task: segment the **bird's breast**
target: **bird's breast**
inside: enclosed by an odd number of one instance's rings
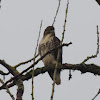
[[[42,39],[40,43],[40,48],[41,56],[42,56],[50,50],[54,48],[52,44],[52,37],[49,35],[48,35]],[[43,62],[45,66],[47,66],[55,63],[55,58],[53,54],[51,53],[47,55],[43,58]]]
[[[56,62],[54,56],[52,54],[48,54],[47,56],[43,58],[43,62],[45,66],[47,66],[51,65],[56,64]]]

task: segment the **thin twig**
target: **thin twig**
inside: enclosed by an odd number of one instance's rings
[[[69,0],[67,0],[67,3],[65,15],[64,26],[63,26],[62,39],[61,41],[63,44],[65,30],[66,27],[67,17],[68,12]]]
[[[97,26],[97,49],[96,54],[88,57],[82,62],[83,64],[90,59],[95,58],[96,58],[99,53],[99,36],[98,25]]]
[[[99,90],[95,96],[94,96],[92,100],[96,100],[95,99],[100,93],[100,88]]]
[[[71,70],[69,70],[69,81],[72,77]]]
[[[47,55],[55,50],[59,49],[65,46],[68,46],[72,44],[72,42],[71,42],[67,44],[64,44],[63,42],[63,44],[49,51],[42,56],[36,61],[35,60],[34,64],[31,65],[31,66],[24,70],[20,73],[14,77],[9,80],[4,83],[6,84],[3,84],[0,88],[0,90],[4,88],[5,86],[6,85],[10,82],[14,80],[15,79],[16,79],[24,73],[26,72],[33,67],[40,61]]]
[[[99,36],[98,25],[97,26],[97,50],[96,55],[93,55],[95,56],[91,58],[93,58],[97,57],[97,56],[99,52]],[[99,90],[95,96],[94,96],[92,100],[94,100],[100,93],[100,88]]]
[[[0,75],[9,75],[10,73],[9,72],[5,73],[4,72],[0,70]]]
[[[57,0],[59,1],[58,6],[55,17],[54,16],[54,20],[52,26],[54,25],[56,19],[60,6],[60,4],[61,0]]]
[[[58,60],[60,55],[60,51],[58,50],[57,60],[54,72],[53,82],[52,87],[51,100],[53,100],[54,93],[55,85],[55,79],[57,71],[58,64]],[[62,39],[60,43],[60,45],[63,43],[65,30],[66,26],[66,22],[68,11],[69,0],[67,0],[67,4],[66,8],[65,19],[63,29],[62,35]]]
[[[9,94],[12,99],[13,100],[15,100],[14,96],[12,94],[7,86],[6,87],[7,93]],[[2,79],[1,78],[0,81],[3,85],[4,83]]]
[[[33,66],[32,75],[32,100],[34,100],[34,94],[33,89],[34,91],[34,68]],[[42,25],[42,20],[41,22],[39,31],[39,35],[37,40],[37,44],[35,50],[34,57],[35,58],[37,51],[38,45],[39,40],[41,31]],[[33,63],[35,62],[35,60],[34,58]]]
[[[38,57],[39,55],[38,53],[36,56],[24,62],[22,62],[14,66],[14,68],[20,67],[19,66],[27,63],[32,61]]]

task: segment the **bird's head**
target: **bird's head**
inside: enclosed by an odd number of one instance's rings
[[[44,37],[45,36],[49,34],[55,36],[55,30],[53,26],[49,26],[45,29],[44,33]]]

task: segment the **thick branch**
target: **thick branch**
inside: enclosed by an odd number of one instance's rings
[[[15,76],[19,73],[16,71],[15,71],[13,67],[7,64],[4,60],[0,60],[0,64],[2,65],[7,69],[8,69],[9,72],[14,76]]]
[[[98,66],[94,64],[62,64],[62,66],[58,66],[57,69],[59,69],[63,70],[68,69],[69,71],[69,69],[73,70],[77,70],[81,72],[81,73],[85,73],[88,72],[92,73],[96,75],[100,75],[100,66]],[[36,76],[40,74],[42,74],[48,71],[54,70],[55,69],[53,65],[53,67],[49,67],[45,66],[47,67],[38,68],[34,70],[34,76]],[[23,82],[24,81],[27,80],[31,78],[31,74],[32,70],[26,74],[24,74],[26,75],[22,77]]]
[[[17,91],[17,95],[16,98],[17,96],[16,100],[22,100],[22,97],[24,92],[24,88],[23,81],[20,79],[18,79],[17,83],[16,83],[18,87]]]
[[[21,80],[15,83],[18,85],[17,94],[17,99],[15,100],[22,100],[22,96],[24,91],[24,88],[23,81],[20,79],[17,80]],[[17,76],[19,73],[16,69],[6,63],[5,61],[1,60],[0,59],[0,64],[4,66],[4,67],[8,69],[8,70],[13,76]],[[4,86],[7,88],[8,88],[6,85]],[[3,86],[5,84],[4,82]],[[14,99],[13,98],[13,100],[14,100]]]
[[[100,75],[100,66],[93,64],[63,64],[62,66],[58,66],[57,68],[63,70],[67,70],[65,69],[69,70],[69,69],[73,70],[77,70],[81,72],[82,73],[90,72],[91,73],[95,75]],[[45,66],[45,67],[35,69],[34,72],[34,77],[38,76],[39,75],[49,71],[54,70],[54,67],[49,67]],[[24,81],[28,80],[32,78],[32,70],[29,71],[29,72],[22,76],[22,80]],[[15,85],[15,83],[12,83],[8,85],[8,89],[9,88]],[[3,90],[5,88],[4,86]]]

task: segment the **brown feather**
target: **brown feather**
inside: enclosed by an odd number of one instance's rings
[[[47,52],[50,50],[55,48],[60,45],[60,41],[55,35],[55,33],[51,33],[54,31],[54,27],[52,26],[50,26],[46,28],[44,32],[44,35],[41,41],[40,42],[38,51],[39,51],[40,56],[42,56]],[[45,57],[42,59],[44,60],[42,60],[45,66],[49,66],[56,65],[57,60],[58,50],[55,50],[49,54]],[[56,76],[56,80],[55,81],[57,85],[61,83],[60,80],[60,70],[57,70]],[[59,49],[60,54],[58,60],[59,63],[62,63],[62,49],[63,48]],[[49,74],[53,81],[53,78],[54,70],[50,71],[48,71]]]

